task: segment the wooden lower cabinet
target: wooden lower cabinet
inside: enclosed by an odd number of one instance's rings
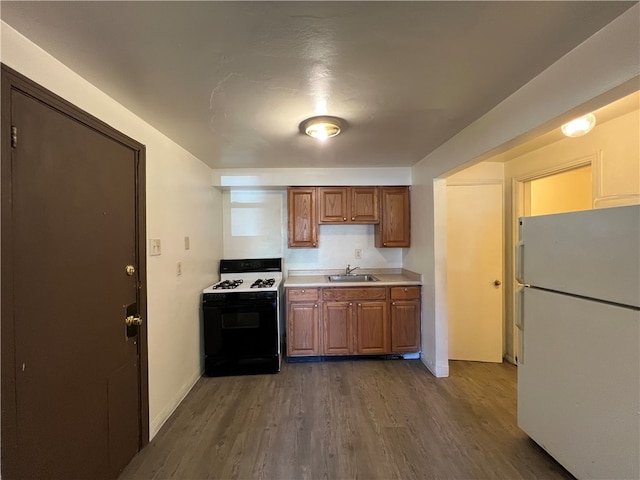
[[[316,356],[322,354],[321,328],[321,310],[318,303],[319,292],[318,289],[288,289],[287,294],[287,354],[290,356]]]
[[[352,355],[383,355],[393,353],[418,352],[420,347],[420,287],[372,287],[316,288],[309,289],[291,288],[287,289],[287,352],[289,356]]]
[[[391,350],[395,353],[402,353],[417,352],[420,350],[421,334],[421,294],[420,287],[394,287],[390,288],[391,306],[390,304],[391,327]]]
[[[386,354],[391,353],[390,346],[389,323],[389,318],[387,313],[388,305],[386,301],[373,301],[367,302],[363,301],[357,303],[356,312],[356,353],[361,354]]]
[[[327,302],[323,303],[323,316],[324,338],[323,353],[327,355],[348,355],[354,352],[353,308],[352,302]]]

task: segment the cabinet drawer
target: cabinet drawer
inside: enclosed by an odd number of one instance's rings
[[[360,288],[327,288],[323,289],[323,299],[326,300],[342,301],[357,300],[386,300],[386,288],[382,287],[364,287]]]
[[[390,287],[390,295],[392,300],[401,300],[420,299],[421,293],[421,287],[417,286],[403,286],[399,287]]]
[[[287,288],[287,297],[288,301],[292,302],[299,301],[317,301],[319,298],[319,289],[315,288]]]

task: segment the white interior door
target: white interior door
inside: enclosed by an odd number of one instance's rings
[[[501,362],[503,353],[503,204],[502,184],[484,184],[480,185],[447,185],[447,270],[449,359],[491,362]]]

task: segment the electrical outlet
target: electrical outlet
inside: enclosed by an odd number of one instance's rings
[[[177,271],[176,269],[177,276],[181,276],[182,274],[182,266],[181,262],[177,262]]]
[[[149,256],[156,256],[161,255],[161,243],[160,239],[149,239]]]
[[[362,249],[355,249],[355,259],[362,259]]]

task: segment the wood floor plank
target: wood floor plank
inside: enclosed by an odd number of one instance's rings
[[[574,478],[522,432],[516,426],[516,367],[506,364],[489,364],[469,362],[451,362],[449,378],[435,379],[418,360],[356,360],[284,364],[281,372],[274,375],[202,378],[148,446],[137,455],[121,475],[120,480],[163,480],[236,479],[240,480],[361,479],[369,480],[450,479],[538,479],[553,480]]]

